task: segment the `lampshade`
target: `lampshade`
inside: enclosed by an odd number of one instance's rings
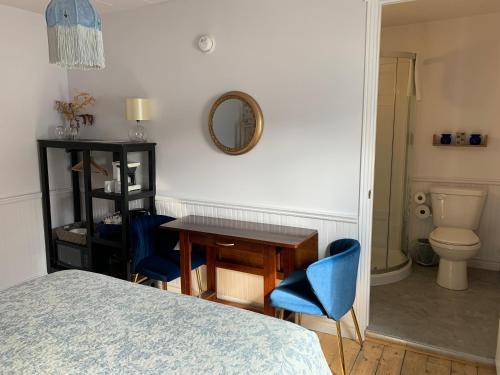
[[[146,121],[151,119],[151,103],[149,99],[139,98],[128,98],[126,101],[126,108],[127,120],[134,121]]]
[[[46,9],[46,18],[48,34],[49,54],[49,59],[50,63],[57,64],[65,68],[85,70],[94,69],[103,69],[105,65],[102,32],[102,25],[100,16],[88,0],[51,0]]]

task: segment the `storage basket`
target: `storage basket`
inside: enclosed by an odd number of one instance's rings
[[[55,233],[58,239],[64,241],[80,245],[87,245],[87,234],[82,234],[70,232],[73,229],[81,229],[86,228],[86,224],[82,222],[75,223],[56,228]]]
[[[412,256],[416,263],[423,266],[436,266],[439,262],[439,256],[435,253],[430,244],[428,239],[419,239],[414,241],[412,248]]]

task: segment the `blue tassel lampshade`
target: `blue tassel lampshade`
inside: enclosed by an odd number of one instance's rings
[[[73,69],[87,70],[94,69],[103,69],[105,64],[101,23],[101,18],[89,1],[90,0],[51,0],[46,9],[46,18],[48,30],[49,56],[50,63],[59,65],[66,68]]]

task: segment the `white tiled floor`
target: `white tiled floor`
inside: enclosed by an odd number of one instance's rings
[[[498,326],[500,314],[500,272],[496,272],[469,268],[469,289],[465,291],[453,291],[442,288],[435,283],[437,267],[427,268],[415,265],[411,276],[397,283],[381,286],[372,287],[371,293],[370,320],[369,331],[418,343],[470,354],[486,358],[494,358],[496,349]]]

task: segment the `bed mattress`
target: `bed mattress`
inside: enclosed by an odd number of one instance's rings
[[[306,374],[331,374],[323,354],[316,334],[292,323],[244,310],[128,282],[97,274],[74,270],[54,273],[0,292],[0,374]]]

